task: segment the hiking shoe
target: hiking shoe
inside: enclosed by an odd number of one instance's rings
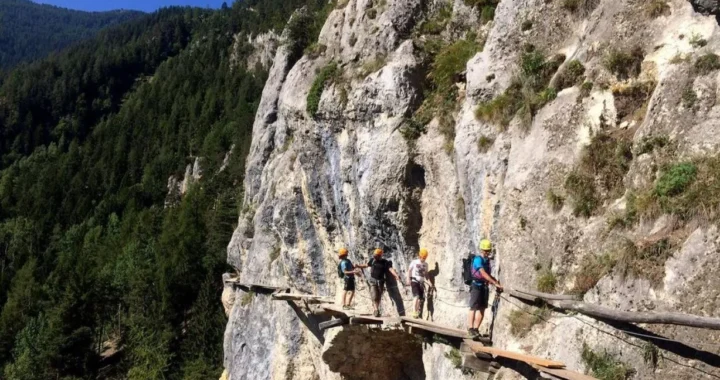
[[[379,310],[377,310],[374,312],[374,316],[377,317],[381,317],[381,314]]]
[[[473,337],[476,337],[480,335],[479,330],[477,329],[472,328],[468,329],[468,334]]]
[[[419,319],[420,317],[420,313],[418,312],[413,312],[412,316],[414,317],[412,318]]]

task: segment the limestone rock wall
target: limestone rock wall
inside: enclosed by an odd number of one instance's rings
[[[716,133],[718,72],[698,75],[692,64],[699,56],[720,49],[717,20],[696,12],[689,1],[669,0],[660,14],[651,16],[643,1],[583,0],[581,9],[569,11],[563,1],[501,0],[492,23],[482,26],[478,12],[460,0],[452,2],[421,0],[351,0],[329,14],[318,42],[327,48],[321,54],[290,63],[287,46],[278,47],[255,121],[244,189],[245,207],[228,250],[228,260],[243,281],[291,287],[300,292],[337,296],[340,292],[336,271],[338,248],[348,247],[352,261],[364,262],[373,248],[381,246],[402,275],[420,246],[427,248],[438,291],[429,308],[436,322],[464,329],[466,293],[460,277],[460,262],[486,236],[496,242],[495,267],[503,284],[534,290],[544,272],[554,275],[556,292],[572,292],[584,259],[616,251],[627,241],[652,241],[672,235],[674,243],[668,258],[655,266],[659,284],[640,274],[624,275],[610,270],[585,295],[585,301],[631,310],[672,310],[717,316],[720,312],[720,280],[711,273],[719,265],[717,227],[703,220],[678,227],[673,217],[644,218],[625,229],[609,228],[607,223],[626,210],[629,193],[651,187],[662,167],[664,156],[654,151],[634,153],[622,181],[623,192],[605,195],[597,211],[587,218],[576,216],[563,184],[599,131],[626,137],[636,152],[647,136],[667,136],[678,160],[717,153],[720,134]],[[314,334],[288,305],[236,291],[225,338],[225,365],[230,379],[322,379],[379,377],[374,371],[350,376],[336,360],[329,340],[341,338]],[[581,355],[584,344],[599,352],[607,351],[635,369],[635,379],[706,378],[716,357],[712,352],[700,359],[676,347],[659,346],[666,359],[657,368],[643,360],[645,342],[619,333],[611,327],[588,318],[551,314],[522,337],[511,333],[511,315],[518,305],[502,300],[494,333],[496,346],[564,361],[571,370],[586,371]],[[486,36],[485,48],[468,61],[455,121],[451,153],[435,119],[419,139],[409,143],[399,131],[422,102],[427,69],[416,27],[446,2],[453,8],[452,20],[442,35],[453,41],[471,31]],[[577,85],[564,89],[537,111],[528,126],[517,116],[506,129],[474,117],[477,106],[503,93],[520,70],[518,59],[529,43],[549,56],[560,54],[584,64],[586,81],[595,83],[587,94]],[[447,359],[448,347],[434,344],[414,351],[424,370],[405,375],[414,379],[457,379],[468,378]],[[628,80],[613,75],[606,67],[607,52],[638,47],[644,53],[640,75]],[[697,349],[713,351],[711,343],[720,341],[714,332],[668,327],[644,327],[669,338],[691,340]],[[319,71],[333,61],[338,65],[342,77],[323,89],[316,115],[306,112],[308,93]],[[655,83],[646,103],[630,109],[622,95],[634,83]],[[385,299],[385,313],[393,315],[410,307],[411,302],[392,304]],[[359,284],[357,307],[368,307],[367,288]],[[698,99],[690,110],[681,103],[689,87]],[[567,199],[558,210],[547,200],[550,191]],[[356,336],[343,331],[345,344],[361,344]],[[521,377],[511,369],[502,369],[503,379]],[[355,366],[360,354],[346,358],[347,369]],[[481,137],[492,145],[478,149]],[[689,41],[698,38],[706,41],[702,47]],[[395,290],[394,299],[410,298]],[[375,355],[394,355],[367,348]]]

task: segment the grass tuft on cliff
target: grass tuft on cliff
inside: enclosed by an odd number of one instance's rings
[[[606,351],[601,352],[597,352],[591,349],[588,345],[584,343],[581,355],[583,361],[591,373],[600,380],[625,380],[631,377],[636,372],[631,367],[617,359]]]
[[[501,130],[505,130],[515,116],[520,117],[522,121],[521,126],[528,129],[536,113],[547,103],[556,98],[557,94],[556,89],[547,87],[552,77],[566,58],[562,55],[556,55],[548,59],[543,53],[531,46],[527,46],[518,63],[519,72],[512,80],[510,86],[500,95],[489,101],[479,104],[475,111],[475,115],[477,119],[498,124]]]
[[[546,308],[535,309],[528,307],[522,307],[524,308],[512,310],[508,318],[508,322],[510,323],[510,331],[512,335],[521,338],[525,337],[531,330],[534,326],[546,320],[550,314],[550,310]]]
[[[341,73],[339,68],[335,62],[331,62],[320,70],[311,87],[308,93],[307,98],[306,110],[312,117],[316,116],[323,91],[329,85],[336,81],[340,77]]]

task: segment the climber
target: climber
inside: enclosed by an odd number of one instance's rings
[[[425,284],[427,283],[432,290],[433,286],[428,279],[428,265],[426,260],[428,256],[428,252],[425,248],[421,248],[419,252],[419,258],[412,261],[408,267],[407,282],[411,287],[414,300],[414,305],[413,318],[420,318],[425,297]]]
[[[484,317],[484,312],[488,305],[489,291],[488,284],[493,284],[500,292],[504,288],[497,280],[490,275],[491,271],[489,255],[492,248],[490,240],[484,239],[480,243],[480,255],[475,256],[472,261],[471,272],[473,280],[472,281],[470,295],[468,304],[469,308],[468,318],[467,322],[469,335],[474,336],[479,336],[479,329]]]
[[[392,262],[383,258],[383,250],[379,248],[374,250],[373,256],[369,261],[365,268],[371,268],[371,274],[368,280],[370,286],[374,312],[373,314],[376,318],[381,316],[380,309],[380,302],[385,287],[385,283],[388,272],[393,276],[398,283],[400,283],[400,277],[392,266]]]
[[[345,310],[352,310],[352,303],[356,287],[355,276],[362,268],[367,268],[363,265],[359,265],[355,266],[347,257],[349,251],[345,248],[341,248],[338,253],[340,260],[338,267],[338,273],[339,277],[344,279],[343,308]]]

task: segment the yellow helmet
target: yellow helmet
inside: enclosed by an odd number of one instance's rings
[[[484,251],[489,251],[492,249],[492,245],[489,239],[482,239],[480,243],[479,248]]]
[[[383,250],[379,248],[376,248],[374,251],[373,255],[375,256],[379,256],[383,254]]]
[[[341,248],[340,250],[339,248],[338,255],[340,257],[347,256],[348,254],[348,250],[345,248]]]
[[[428,253],[427,249],[423,248],[421,248],[419,252],[419,257],[424,259],[428,257]]]

